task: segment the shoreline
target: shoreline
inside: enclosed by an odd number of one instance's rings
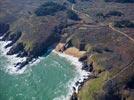
[[[27,57],[17,57],[17,54],[11,55],[7,55],[7,53],[10,49],[12,46],[7,48],[4,47],[12,41],[0,41],[0,52],[3,57],[5,57],[8,63],[6,66],[7,67],[4,67],[6,72],[12,75],[16,75],[23,74],[26,70],[28,67],[28,66],[32,66],[38,63],[39,61],[40,63],[41,57],[37,58],[39,59],[33,59],[33,60],[28,63],[30,64],[28,64],[20,70],[18,70],[18,67],[20,67],[15,65],[19,62],[21,62],[26,61]],[[0,37],[1,40],[3,37]]]
[[[0,51],[2,56],[3,56],[8,60],[6,61],[10,63],[8,64],[7,64],[6,68],[5,68],[7,73],[12,74],[22,74],[26,69],[27,68],[22,68],[22,70],[18,70],[17,72],[17,67],[14,67],[16,63],[25,61],[26,59],[26,57],[21,58],[19,57],[15,57],[18,55],[7,55],[7,53],[11,47],[6,48],[4,47],[12,41],[0,41],[0,48],[1,50]]]
[[[70,90],[69,91],[69,95],[67,96],[71,97],[73,94],[74,93],[78,93],[82,84],[84,84],[85,80],[87,80],[90,76],[91,75],[93,74],[90,72],[88,72],[84,70],[82,70],[82,66],[83,66],[82,62],[79,61],[78,58],[71,55],[69,55],[63,52],[64,53],[61,53],[55,50],[51,51],[53,52],[59,56],[64,58],[68,61],[73,65],[74,65],[76,70],[79,75],[78,75],[72,80],[71,81]],[[58,100],[60,99],[55,99]]]
[[[64,97],[65,96],[61,97],[64,98],[68,100],[73,94],[74,92],[77,93],[78,93],[80,88],[85,81],[86,80],[90,77],[91,74],[92,76],[92,73],[85,70],[82,70],[83,64],[79,59],[80,56],[77,56],[76,52],[73,56],[73,53],[71,54],[67,52],[62,52],[64,53],[59,52],[55,49],[51,51],[54,52],[52,53],[59,55],[57,56],[65,58],[68,61],[73,65],[75,66],[75,70],[76,70],[78,75],[77,75],[72,79],[68,82],[67,86],[69,93]],[[17,57],[17,54],[11,55],[7,55],[7,53],[10,49],[13,46],[6,48],[4,47],[12,41],[0,41],[0,50],[1,48],[0,52],[7,60],[9,64],[7,64],[5,69],[7,73],[12,74],[18,75],[19,74],[23,74],[29,66],[32,66],[40,62],[42,58],[43,57],[40,57],[29,62],[29,64],[28,64],[20,70],[17,70],[17,67],[14,66],[19,62],[22,62],[26,60],[28,58],[26,57]],[[78,55],[79,55],[83,54],[81,53],[78,51],[77,50]],[[60,100],[57,98],[55,99],[53,100]],[[75,52],[75,47],[74,50],[73,52]],[[1,36],[0,39],[2,38]]]

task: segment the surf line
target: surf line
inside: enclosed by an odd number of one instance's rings
[[[26,65],[26,66],[19,70],[18,69],[19,66],[16,66],[19,61],[20,63],[26,61],[27,57],[18,57],[17,54],[11,55],[7,55],[7,52],[13,47],[11,46],[6,48],[6,44],[7,45],[13,41],[2,41],[3,36],[1,37],[0,38],[0,54],[6,58],[7,62],[7,63],[4,67],[5,71],[10,74],[16,74],[14,75],[19,74],[23,74],[27,68],[28,67],[32,66],[40,62],[40,60],[44,57],[39,57],[38,59],[34,59],[30,62],[28,62],[30,63]]]
[[[70,81],[72,81],[69,88],[70,88],[69,91],[68,97],[64,97],[69,99],[66,100],[70,99],[68,98],[71,97],[73,93],[78,93],[78,91],[79,91],[81,87],[87,79],[91,76],[92,76],[92,73],[85,70],[82,70],[83,64],[84,63],[80,62],[78,58],[64,53],[65,52],[62,53],[55,50],[51,51],[53,52],[59,56],[64,58],[68,60],[71,64],[75,66],[75,68],[78,73],[78,75],[74,78],[75,79]]]

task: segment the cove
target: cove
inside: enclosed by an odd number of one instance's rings
[[[71,85],[76,76],[78,76],[78,73],[73,65],[70,64],[70,62],[54,53],[51,53],[47,56],[42,58],[40,62],[32,66],[28,67],[24,73],[22,74],[9,74],[7,70],[6,72],[6,68],[11,65],[10,64],[5,57],[0,54],[0,100],[66,100],[69,95],[70,90],[71,92],[72,87]]]

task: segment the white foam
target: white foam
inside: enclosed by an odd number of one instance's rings
[[[12,42],[10,41],[0,41],[0,49],[1,55],[2,55],[7,58],[8,64],[6,67],[5,65],[6,69],[5,67],[6,71],[7,72],[11,74],[22,74],[25,70],[26,68],[25,67],[20,70],[17,71],[17,67],[14,67],[16,63],[17,65],[18,62],[22,62],[26,60],[26,57],[21,57],[23,58],[17,57],[16,56],[18,55],[6,55],[8,51],[9,51],[11,47],[5,48],[6,45]]]
[[[4,38],[2,37],[4,36],[0,36],[0,39]]]
[[[69,62],[70,60],[70,63],[74,65],[78,74],[77,74],[75,78],[70,80],[67,84],[66,87],[67,85],[68,90],[68,94],[65,96],[61,96],[53,99],[56,100],[69,100],[69,99],[73,92],[73,88],[71,87],[75,87],[76,88],[76,92],[78,92],[78,90],[79,84],[77,87],[75,84],[77,81],[82,82],[83,82],[84,79],[88,78],[88,77],[91,73],[85,71],[81,69],[83,65],[82,63],[78,61],[78,58],[68,55],[64,53],[60,53],[55,51],[54,49],[53,52],[57,54],[61,57],[62,57],[66,58]],[[29,65],[29,67],[39,63],[44,57],[41,57],[37,59],[34,59],[27,65],[20,70],[17,71],[17,67],[14,67],[16,63],[25,61],[26,59],[26,57],[21,58],[19,57],[15,57],[18,55],[6,55],[8,51],[9,51],[11,47],[7,48],[5,48],[6,45],[12,42],[10,41],[0,41],[0,52],[2,52],[2,53],[7,59],[9,63],[7,67],[6,65],[6,72],[8,72],[10,74],[23,74],[27,68]]]
[[[28,62],[30,63],[21,69],[19,71],[17,67],[19,66],[14,67],[16,66],[15,65],[19,62],[21,62],[26,61],[27,57],[17,57],[17,54],[13,55],[7,55],[7,53],[10,49],[12,47],[5,48],[6,45],[12,42],[13,41],[0,41],[0,49],[1,55],[7,58],[7,61],[8,63],[5,67],[6,72],[10,74],[23,74],[27,68],[37,64],[40,62],[41,59],[42,61],[43,57],[39,57],[38,59],[34,59],[30,62]],[[2,38],[1,36],[0,38]]]
[[[69,99],[73,92],[73,87],[75,87],[76,91],[74,91],[78,93],[78,89],[80,84],[77,86],[74,84],[79,81],[79,82],[83,82],[85,78],[86,80],[90,74],[91,76],[91,73],[89,72],[84,71],[86,70],[82,70],[82,66],[83,66],[82,62],[79,61],[78,58],[74,57],[75,56],[68,55],[64,53],[62,53],[58,52],[54,50],[52,51],[61,57],[62,57],[66,58],[69,62],[70,60],[70,63],[74,65],[78,74],[77,74],[75,78],[69,81],[67,85],[68,89],[68,94],[66,96],[62,96],[54,98],[54,100],[69,100]]]

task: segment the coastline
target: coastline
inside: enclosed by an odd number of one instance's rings
[[[73,65],[74,65],[76,70],[79,75],[78,75],[72,80],[71,81],[69,85],[71,85],[69,87],[69,89],[70,87],[68,96],[67,100],[72,96],[73,96],[73,93],[76,93],[76,95],[79,91],[82,85],[84,84],[85,80],[87,80],[90,76],[91,75],[93,74],[90,72],[88,72],[84,70],[82,70],[83,63],[79,61],[79,58],[77,57],[75,57],[71,55],[69,55],[64,52],[62,53],[55,50],[51,51],[61,57],[65,58],[66,59]],[[58,99],[53,99],[56,100],[60,100]]]
[[[30,62],[29,63],[29,64],[24,67],[20,70],[18,70],[18,67],[20,67],[15,65],[19,62],[21,62],[26,61],[27,57],[17,57],[17,54],[11,55],[7,55],[7,53],[10,49],[12,46],[7,48],[4,47],[12,41],[0,41],[0,51],[1,55],[5,57],[7,60],[8,64],[6,66],[5,71],[10,74],[14,75],[23,74],[29,65],[30,66],[37,64],[39,62],[41,62],[39,61],[43,58],[39,57],[38,59],[34,59]],[[1,40],[3,37],[0,37]]]
[[[83,64],[83,63],[79,61],[80,56],[85,52],[80,52],[75,48],[70,49],[69,47],[70,50],[69,50],[65,52],[62,53],[57,51],[56,49],[52,50],[53,53],[59,55],[57,56],[62,57],[69,61],[72,65],[74,65],[76,70],[78,74],[77,76],[76,74],[76,77],[72,79],[68,82],[67,87],[69,91],[67,95],[65,96],[67,97],[62,97],[60,98],[65,98],[65,100],[67,99],[67,100],[71,97],[74,92],[77,93],[78,93],[81,86],[85,81],[86,80],[88,79],[91,74],[91,73],[84,70],[82,70]],[[12,41],[0,41],[0,49],[1,49],[0,51],[3,57],[4,56],[6,58],[9,63],[6,67],[6,69],[5,67],[7,73],[12,74],[19,75],[17,74],[22,74],[27,71],[25,70],[29,67],[27,66],[31,66],[36,64],[43,58],[41,57],[40,57],[36,59],[34,59],[27,65],[20,70],[17,70],[17,67],[14,66],[19,62],[22,62],[26,60],[28,58],[24,57],[17,57],[17,54],[13,55],[7,55],[7,53],[10,49],[11,47],[6,48],[4,47]],[[70,53],[71,50],[73,50],[73,53]],[[56,99],[53,100],[60,100],[56,98]],[[73,56],[74,51],[75,53]],[[1,36],[0,38],[2,38]],[[67,52],[69,51],[69,53]],[[76,51],[78,52],[75,52]]]
[[[16,71],[17,69],[17,67],[14,67],[16,63],[25,61],[27,59],[25,57],[21,58],[19,57],[15,57],[18,55],[8,55],[6,54],[9,50],[11,47],[5,48],[6,45],[10,43],[10,41],[0,41],[0,47],[1,51],[0,49],[1,55],[5,57],[9,63],[9,65],[8,63],[5,69],[6,69],[6,73],[7,72],[10,74],[22,74],[26,69],[26,67],[25,67],[21,70]]]

